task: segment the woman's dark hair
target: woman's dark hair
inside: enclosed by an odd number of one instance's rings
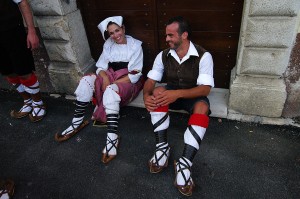
[[[111,21],[109,22],[108,23],[106,28],[109,28],[107,27],[113,24],[118,25],[116,26],[120,26],[116,23]]]
[[[106,29],[104,32],[104,36],[106,40],[110,37],[108,32]],[[117,25],[118,27],[119,25],[116,23],[111,21],[109,22],[108,23],[106,28],[109,28],[107,27],[113,24]],[[124,25],[121,26],[122,28],[123,26]]]
[[[191,28],[187,20],[186,20],[181,16],[177,16],[172,18],[167,22],[167,25],[169,25],[173,23],[177,23],[179,24],[178,33],[180,35],[181,35],[185,32],[189,33],[188,34],[188,37],[187,37],[190,41],[192,30],[191,32]]]

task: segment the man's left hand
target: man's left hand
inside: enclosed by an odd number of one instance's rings
[[[159,106],[166,106],[175,101],[179,98],[178,93],[178,91],[176,90],[166,90],[162,92],[157,96],[156,97],[155,103]]]
[[[28,32],[27,39],[27,48],[30,48],[31,50],[36,49],[39,47],[39,39],[36,33],[29,30]]]

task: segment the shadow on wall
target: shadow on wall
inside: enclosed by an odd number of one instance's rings
[[[283,116],[286,117],[291,118],[295,118],[300,124],[300,33],[298,33],[294,47],[291,54],[290,61],[289,65],[284,75],[285,83],[286,81],[287,98],[283,112]]]

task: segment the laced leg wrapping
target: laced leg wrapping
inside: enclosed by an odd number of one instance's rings
[[[38,101],[39,102],[33,101],[32,104],[32,109],[33,107],[32,114],[34,116],[41,116],[45,115],[45,107],[42,100]]]
[[[73,118],[72,123],[65,131],[63,131],[61,135],[67,135],[73,132],[81,125],[83,121],[83,117],[81,118],[77,118],[78,120],[75,119],[75,121]]]
[[[106,145],[104,151],[104,153],[112,155],[116,155],[117,153],[118,143],[118,139],[119,139],[117,131],[118,129],[118,120],[119,114],[107,114],[107,138]]]
[[[154,163],[158,166],[162,166],[166,163],[162,164],[159,164],[161,159],[163,158],[167,159],[163,161],[160,162],[167,162],[168,160],[170,147],[169,147],[167,142],[162,142],[158,144],[157,143],[154,155],[152,159],[151,159],[153,163]]]
[[[192,174],[191,173],[191,167],[187,160],[184,158],[180,158],[179,162],[176,163],[177,175],[181,175],[183,177],[184,181],[184,182],[183,186],[186,186],[191,184],[192,183],[193,183],[191,176],[192,175],[188,175],[187,177],[186,173]]]
[[[31,98],[29,99],[24,100],[24,104],[23,105],[20,109],[19,111],[12,110],[10,114],[13,118],[22,118],[26,116],[31,113],[33,108],[32,107],[32,100]]]
[[[154,131],[156,140],[156,148],[155,153],[152,159],[151,159],[153,163],[154,163],[158,166],[163,166],[168,159],[169,155],[169,152],[170,148],[167,141],[167,129],[156,131],[155,130],[160,126],[169,118],[169,114],[167,112],[160,120],[156,122],[153,126]],[[166,161],[161,159],[165,157]],[[159,161],[162,160],[161,162]]]
[[[60,134],[62,135],[67,135],[73,132],[83,123],[84,115],[87,105],[88,107],[88,102],[86,102],[76,101],[75,104],[76,104],[76,108],[74,112],[74,117],[73,117],[71,125],[65,130]]]
[[[198,150],[196,147],[186,143],[184,147],[183,155],[182,156],[186,158],[192,162],[193,162],[193,160]],[[198,144],[198,149],[201,143],[201,139],[197,133],[196,132],[191,125],[187,127],[189,128],[188,129],[191,134],[197,142]]]
[[[102,161],[103,163],[107,163],[109,162],[116,157],[118,146],[119,148],[120,138],[118,134],[117,135],[118,122],[119,114],[107,114],[107,136],[106,145],[103,150],[102,153]]]
[[[192,193],[193,187],[195,186],[191,176],[191,168],[193,160],[196,154],[199,149],[202,139],[205,133],[206,129],[201,126],[195,125],[190,124],[185,132],[184,137],[185,145],[182,156],[179,160],[175,165],[176,173],[175,185],[181,193],[189,197]]]
[[[170,148],[167,141],[167,129],[169,125],[169,117],[168,113],[153,113],[152,117],[155,117],[154,114],[158,114],[159,116],[163,114],[164,114],[160,119],[153,124],[153,127],[156,140],[156,148],[154,154],[150,160],[149,162],[150,170],[151,173],[157,173],[159,172],[168,165],[168,161],[170,150]],[[154,122],[154,120],[151,121]]]
[[[118,145],[117,147],[118,141],[118,137],[115,139],[111,139],[108,135],[107,138],[107,143],[105,147],[105,151],[107,152],[104,152],[108,155],[109,152],[113,149],[117,149]]]
[[[20,112],[31,112],[32,108],[32,99],[30,98],[31,99],[24,100],[24,104],[23,105],[19,111]]]

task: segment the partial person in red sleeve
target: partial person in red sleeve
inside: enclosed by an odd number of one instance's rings
[[[190,41],[191,30],[187,21],[183,18],[179,16],[169,20],[166,27],[166,38],[169,48],[160,52],[155,59],[153,67],[149,72],[143,90],[145,107],[150,111],[156,142],[156,148],[152,157],[149,161],[150,173],[158,173],[168,166],[168,161],[170,153],[170,148],[167,139],[167,130],[169,126],[170,120],[168,109],[179,109],[189,111],[190,117],[184,136],[184,141],[185,145],[183,151],[182,156],[174,163],[176,175],[174,184],[181,193],[187,196],[191,195],[195,185],[192,179],[191,170],[194,158],[199,148],[209,123],[210,105],[209,101],[207,97],[211,89],[214,85],[213,70],[213,62],[211,54],[200,46]],[[155,87],[156,83],[161,81],[164,73],[168,84],[164,87]]]
[[[81,129],[88,124],[88,121],[84,121],[84,113],[94,94],[96,101],[96,107],[93,114],[92,119],[97,121],[106,122],[107,126],[107,134],[106,145],[102,152],[102,162],[107,163],[116,157],[120,139],[118,128],[118,124],[120,107],[124,106],[136,98],[140,91],[142,90],[144,81],[142,77],[143,57],[142,42],[130,36],[125,34],[125,27],[123,24],[123,16],[114,16],[104,19],[98,26],[105,41],[105,34],[107,33],[109,37],[104,44],[102,53],[96,64],[97,69],[95,74],[91,74],[83,77],[80,82],[75,92],[76,96],[76,107],[71,125],[62,132],[55,134],[55,139],[60,142],[67,140],[76,134]]]
[[[34,72],[35,68],[32,50],[39,47],[39,40],[34,25],[32,13],[29,4],[26,0],[0,0],[0,47],[0,73],[5,76],[8,81],[13,85],[22,97],[24,101],[24,103],[21,109],[17,111],[15,110],[11,111],[11,116],[14,118],[22,118],[29,115],[30,121],[35,122],[40,121],[46,115],[46,109],[41,97],[39,86],[39,82]],[[23,18],[29,31],[26,33],[23,23]]]

